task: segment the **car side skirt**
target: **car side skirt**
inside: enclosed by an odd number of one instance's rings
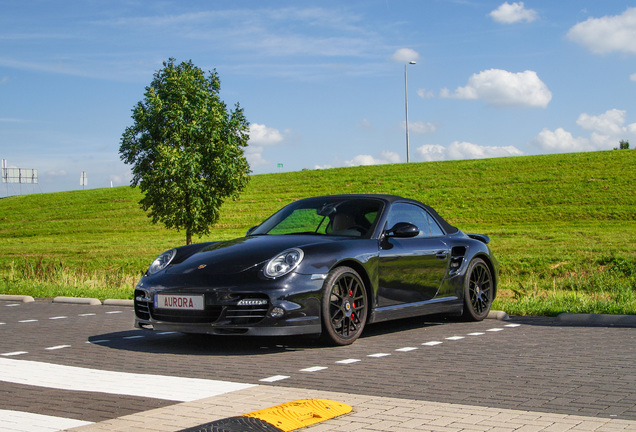
[[[374,309],[371,314],[368,323],[374,323],[396,319],[426,315],[447,313],[450,314],[461,314],[463,310],[463,302],[461,298],[454,296],[449,297],[437,298],[430,300],[421,302],[395,305],[382,307]]]

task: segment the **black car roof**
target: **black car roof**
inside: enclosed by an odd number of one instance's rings
[[[448,234],[454,233],[459,231],[459,229],[451,225],[437,213],[437,211],[431,207],[419,201],[395,195],[387,194],[338,194],[332,195],[305,198],[307,199],[324,198],[373,198],[383,200],[391,204],[395,202],[408,202],[416,204],[425,208],[436,220]]]

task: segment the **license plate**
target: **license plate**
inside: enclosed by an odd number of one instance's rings
[[[179,310],[204,310],[204,299],[203,295],[187,295],[165,294],[157,294],[155,301],[155,308]]]

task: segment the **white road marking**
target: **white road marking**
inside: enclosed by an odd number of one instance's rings
[[[469,333],[468,336],[478,336],[486,334],[483,332],[475,332],[473,333]]]
[[[346,359],[344,360],[337,361],[334,363],[341,364],[349,364],[361,361],[360,359]]]
[[[57,316],[55,317],[50,317],[49,320],[53,320],[64,319],[69,318],[66,316]]]
[[[94,313],[86,313],[82,314],[78,314],[78,316],[83,317],[92,316],[96,316],[96,314]]]
[[[123,312],[121,311],[108,311],[110,312],[106,312],[106,314],[119,314]]]
[[[8,307],[13,307],[20,306],[20,304],[8,304],[4,306]]]
[[[27,323],[36,322],[39,320],[35,319],[26,319],[28,320],[23,320],[17,321],[20,323]]]
[[[413,351],[419,349],[416,347],[405,347],[397,349],[394,351],[403,352],[408,352]]]
[[[6,323],[2,322],[0,322],[0,325],[6,325]]]
[[[54,346],[46,348],[44,349],[49,351],[61,349],[71,347],[71,345],[57,345],[59,346]]]
[[[449,340],[454,341],[464,339],[464,336],[453,336],[451,337],[447,337],[446,340]]]
[[[444,342],[438,341],[429,341],[431,342],[422,343],[422,345],[427,346],[433,346],[442,344]]]
[[[26,385],[67,390],[105,393],[144,397],[184,402],[215,396],[229,392],[252,387],[255,385],[213,380],[156,375],[109,371],[52,364],[41,362],[0,358],[0,381]]]
[[[515,327],[519,327],[521,325],[519,324],[508,324],[504,326],[507,327],[511,327],[511,328]]]
[[[0,409],[0,430],[5,431],[26,431],[51,432],[89,425],[94,423],[72,419],[16,411],[4,410]]]
[[[320,366],[313,366],[315,367],[304,368],[306,369],[301,369],[300,372],[315,372],[323,370],[328,369],[328,367]]]
[[[386,357],[384,356],[389,356],[392,354],[386,353],[378,353],[374,354],[368,355],[368,357],[377,358]]]
[[[289,376],[280,375],[277,375],[266,378],[265,378],[258,380],[261,382],[274,382],[290,378]]]
[[[2,354],[2,356],[8,357],[10,356],[14,356],[21,355],[29,353],[25,351],[14,351],[16,352],[11,352]]]
[[[501,328],[492,328],[485,331],[494,332],[502,331],[505,329]]]

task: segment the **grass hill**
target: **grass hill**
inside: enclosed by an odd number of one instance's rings
[[[239,200],[224,204],[220,221],[203,240],[236,238],[285,204],[304,197],[338,193],[389,193],[417,199],[430,205],[452,224],[465,231],[491,235],[491,246],[502,264],[500,292],[495,307],[512,314],[556,314],[562,312],[624,313],[636,314],[636,194],[634,190],[636,149],[587,153],[354,167],[252,176],[249,186]],[[184,243],[185,235],[153,225],[137,204],[141,196],[138,188],[115,188],[10,197],[0,200],[0,293],[25,294],[41,297],[63,295],[108,298],[131,298],[133,287],[154,257],[164,250]]]

